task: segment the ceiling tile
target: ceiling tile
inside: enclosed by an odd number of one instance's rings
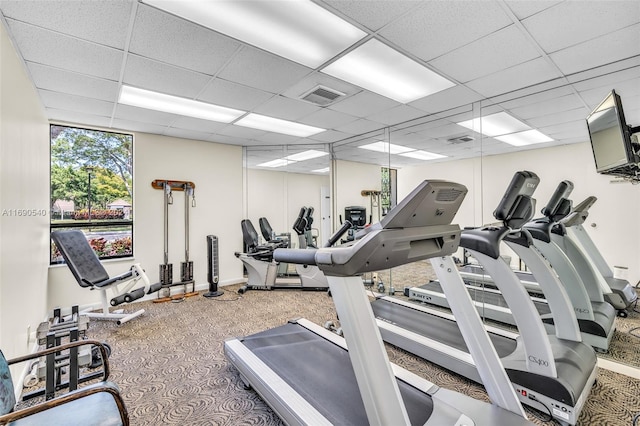
[[[305,116],[298,121],[301,123],[326,129],[331,129],[355,121],[358,117],[324,108]]]
[[[62,122],[69,124],[75,124],[81,126],[88,126],[109,127],[110,121],[110,117],[90,114],[74,111],[63,110],[52,108],[48,108],[46,109],[48,120]]]
[[[569,94],[567,95],[544,101],[536,103],[531,103],[525,106],[510,109],[509,111],[518,118],[525,120],[550,114],[558,113],[579,108],[586,108],[578,95],[574,94]]]
[[[470,88],[487,97],[490,97],[516,90],[522,87],[529,86],[559,77],[556,69],[541,58],[533,60],[490,75],[472,81],[466,84]]]
[[[165,130],[164,135],[174,137],[187,139],[198,140],[205,140],[212,135],[210,133],[184,129],[171,127]]]
[[[242,146],[249,146],[257,144],[261,144],[259,142],[248,140],[248,139],[229,136],[217,134],[214,134],[208,138],[207,141],[223,144]]]
[[[255,107],[254,112],[272,117],[288,120],[295,120],[321,110],[321,108],[305,101],[291,99],[286,97],[276,95],[256,108]]]
[[[220,78],[217,78],[212,81],[202,90],[197,99],[206,102],[227,107],[246,111],[250,111],[275,95],[271,93],[228,81]]]
[[[115,49],[84,41],[12,20],[7,20],[12,33],[24,59],[28,61],[102,78],[118,81],[123,57],[123,52]]]
[[[263,135],[266,132],[263,130],[257,129],[229,124],[216,132],[218,134],[226,136],[249,139]]]
[[[640,21],[640,2],[636,1],[566,1],[522,21],[524,26],[538,43],[548,54],[607,34],[636,23]]]
[[[497,102],[501,107],[508,110],[542,102],[561,97],[567,95],[575,93],[570,85],[563,86],[546,90],[540,92],[517,97],[504,101]]]
[[[606,77],[609,75],[614,75],[621,72],[625,72],[632,69],[640,67],[640,56],[636,56],[608,64],[590,69],[582,70],[566,77],[570,83],[581,84],[596,80],[601,77]]]
[[[273,132],[267,132],[263,134],[253,138],[255,141],[260,142],[264,144],[277,145],[284,145],[300,143],[301,138],[293,136],[275,133]]]
[[[351,134],[356,135],[365,133],[383,128],[385,124],[364,119],[358,119],[356,120],[341,126],[336,127],[335,129],[342,132]]]
[[[130,52],[153,59],[210,75],[214,75],[240,47],[240,43],[232,39],[193,23],[140,3],[136,16],[134,28],[131,39]]]
[[[379,34],[403,49],[426,61],[429,61],[443,54],[458,48],[511,24],[511,20],[496,2],[452,1],[426,1],[418,8],[382,29]]]
[[[387,1],[389,0],[371,0],[366,2],[366,7],[363,7],[362,3],[357,1],[331,0],[323,0],[323,2],[334,8],[342,14],[365,26],[372,31],[376,31],[416,6],[418,2],[411,0],[407,1],[403,0]]]
[[[153,124],[165,127],[170,125],[181,116],[158,111],[120,104],[117,104],[114,119],[117,119],[142,123]]]
[[[554,61],[564,74],[570,74],[581,70],[590,68],[638,55],[640,54],[640,23],[639,23],[595,39],[553,53],[549,56]],[[637,3],[640,8],[640,2]]]
[[[541,56],[525,35],[515,25],[511,25],[453,51],[439,57],[428,63],[437,70],[461,82],[466,82],[513,66]]]
[[[37,88],[86,97],[109,101],[116,101],[118,97],[118,83],[114,81],[102,79],[68,71],[58,69],[30,62],[27,62],[27,66]]]
[[[227,125],[227,123],[223,123],[206,120],[190,117],[180,116],[172,122],[171,127],[175,128],[192,130],[204,133],[214,133],[218,131]]]
[[[330,143],[340,141],[347,138],[352,135],[346,133],[333,130],[326,130],[328,131],[321,132],[312,136],[308,138],[310,141],[314,141]]]
[[[538,128],[572,121],[576,121],[581,119],[585,119],[589,112],[583,107],[576,109],[537,117],[527,120],[528,124],[535,128]]]
[[[483,99],[483,96],[463,85],[457,85],[452,87],[412,102],[408,104],[413,107],[428,113],[443,112],[447,110],[472,103]]]
[[[288,88],[292,83],[298,81],[311,72],[311,69],[290,61],[251,47],[244,47],[218,75],[219,77],[248,86],[263,90],[269,92],[278,94]]]
[[[1,1],[0,8],[4,16],[20,21],[28,22],[34,25],[72,36],[119,49],[124,49],[132,10],[135,2],[131,0],[118,0],[85,2],[79,1]]]
[[[123,83],[137,87],[150,90],[191,99],[195,98],[203,89],[210,79],[207,75],[203,74],[155,61],[135,55],[129,54],[127,58],[123,79]]]
[[[555,1],[539,0],[533,1],[511,0],[505,0],[505,2],[518,19],[522,20],[532,15],[536,14],[557,4],[561,3],[561,1]]]
[[[423,111],[417,109],[407,105],[400,105],[393,108],[374,114],[370,115],[366,118],[372,121],[392,125],[420,117],[425,115]]]
[[[401,104],[388,98],[367,91],[363,91],[348,98],[342,100],[328,107],[329,109],[349,114],[354,116],[363,118],[392,108]]]
[[[110,117],[113,111],[114,103],[110,102],[57,92],[45,90],[39,90],[38,92],[46,108],[63,110],[86,113],[86,111],[90,111],[95,115]]]
[[[615,89],[622,99],[623,105],[627,105],[626,99],[640,95],[640,73],[636,78],[624,81],[611,82],[610,84],[602,85],[598,87],[580,92],[580,95],[591,109],[595,108],[607,95],[611,90]]]
[[[163,135],[165,130],[167,126],[150,123],[140,122],[126,119],[114,119],[112,123],[112,128],[126,131],[135,132],[139,132],[152,134]]]

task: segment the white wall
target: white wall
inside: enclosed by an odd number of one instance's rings
[[[637,219],[640,215],[640,187],[626,183],[611,183],[613,178],[597,174],[589,142],[558,147],[538,149],[502,155],[486,156],[481,160],[466,160],[433,164],[401,169],[398,173],[398,186],[400,194],[405,194],[414,187],[419,179],[447,179],[465,184],[469,189],[468,197],[476,201],[463,203],[456,220],[462,227],[471,225],[476,226],[494,221],[492,213],[514,173],[519,170],[529,170],[540,176],[540,184],[534,196],[537,200],[536,217],[560,182],[565,179],[573,182],[574,188],[570,198],[577,204],[591,194],[599,199],[591,209],[585,228],[611,266],[625,266],[629,268],[628,278],[633,286],[640,278],[640,223]],[[467,222],[476,217],[476,222]]]
[[[151,188],[151,181],[158,179],[192,181],[195,185],[196,208],[190,208],[190,260],[194,262],[194,277],[197,289],[208,289],[206,235],[216,235],[219,241],[220,281],[221,285],[237,282],[242,279],[242,264],[234,255],[234,251],[241,251],[242,241],[239,219],[242,215],[242,147],[138,133],[134,135],[134,250],[135,260],[106,261],[107,270],[112,274],[125,271],[131,263],[140,263],[154,283],[158,281],[159,264],[163,263],[164,244],[163,191]],[[51,266],[49,276],[50,296],[47,306],[68,306],[72,303],[81,305],[99,302],[99,294],[82,289],[76,284],[67,267],[62,266]],[[180,265],[185,256],[184,223],[184,192],[174,191],[174,204],[169,206],[169,263],[173,264],[174,283],[180,281]],[[173,292],[183,291],[179,286],[172,288]]]
[[[341,160],[334,161],[334,169],[333,174],[335,181],[334,189],[335,193],[334,198],[335,202],[334,225],[335,229],[340,228],[339,215],[344,219],[344,211],[345,207],[354,206],[362,206],[367,208],[367,220],[372,213],[370,205],[370,198],[361,196],[361,190],[381,190],[381,166]],[[377,221],[374,214],[374,222]]]
[[[247,174],[248,202],[248,217],[260,235],[258,219],[265,216],[276,233],[291,233],[293,243],[297,244],[297,236],[292,228],[302,206],[310,206],[314,208],[314,220],[313,227],[318,229],[319,235],[321,219],[320,211],[321,201],[321,186],[329,186],[329,177],[325,175],[318,175],[273,171],[254,169],[248,169]],[[323,241],[324,236],[320,235],[319,241]],[[240,229],[239,220],[236,226]]]
[[[47,297],[47,272],[49,252],[49,150],[48,123],[37,95],[25,72],[23,65],[19,60],[4,28],[0,24],[0,213],[0,307],[0,348],[8,358],[25,353],[29,350],[27,329],[35,330],[44,317]],[[45,214],[36,216],[17,216],[13,209],[35,209],[39,212],[44,210]]]

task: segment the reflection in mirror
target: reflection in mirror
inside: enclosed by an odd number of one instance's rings
[[[267,147],[263,146],[245,147],[245,169],[247,193],[246,208],[246,217],[255,224],[259,224],[259,218],[266,217],[275,234],[289,234],[292,247],[300,246],[299,237],[292,227],[302,207],[307,207],[313,221],[302,235],[307,245],[322,244],[331,232],[331,209],[329,173],[330,157],[327,145],[296,145]]]

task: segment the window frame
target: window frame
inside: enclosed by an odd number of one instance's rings
[[[133,213],[134,199],[134,154],[135,134],[128,132],[108,130],[86,126],[72,125],[61,123],[49,122],[49,180],[50,218],[49,223],[50,233],[55,230],[64,229],[75,229],[82,230],[86,235],[86,230],[114,227],[127,227],[131,243],[130,252],[123,254],[106,256],[95,253],[101,261],[105,260],[133,258],[135,245],[134,238],[134,219],[132,214],[131,219],[117,219],[106,221],[86,220],[78,221],[79,223],[67,223],[59,221],[54,221],[53,214],[53,207],[54,202],[52,193],[53,147],[52,131],[53,127],[59,127],[114,134],[130,137],[131,147],[130,151],[131,171],[131,208]],[[52,265],[64,264],[64,260],[59,257],[54,260],[54,243],[50,241],[49,264]],[[91,243],[92,239],[87,238],[87,242]]]

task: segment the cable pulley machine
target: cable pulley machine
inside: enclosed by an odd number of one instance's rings
[[[183,285],[184,289],[183,294],[172,296],[160,297],[153,302],[176,301],[180,301],[187,297],[198,294],[195,290],[195,282],[193,278],[193,261],[189,261],[189,227],[190,207],[196,207],[195,192],[195,183],[187,181],[166,180],[156,179],[151,184],[154,189],[162,190],[164,194],[164,211],[163,215],[164,225],[164,244],[163,263],[159,265],[159,277],[162,288],[169,288],[174,286]],[[173,205],[173,191],[181,191],[185,193],[184,200],[185,252],[185,260],[181,264],[180,282],[173,283],[173,266],[169,261],[169,205]],[[188,292],[187,287],[190,283],[192,292]]]

